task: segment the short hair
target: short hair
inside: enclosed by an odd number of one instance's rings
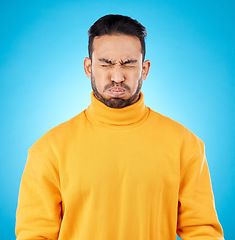
[[[98,36],[107,35],[123,34],[128,35],[135,36],[139,38],[141,45],[141,50],[143,58],[143,62],[144,61],[145,55],[145,39],[147,35],[147,32],[145,27],[136,20],[133,19],[127,16],[109,14],[111,15],[106,15],[97,20],[90,28],[88,32],[89,40],[88,46],[89,58],[92,59],[93,45],[94,38]]]

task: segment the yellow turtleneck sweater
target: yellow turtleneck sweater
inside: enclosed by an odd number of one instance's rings
[[[143,93],[135,104],[121,109],[112,109],[97,100],[92,93],[91,105],[84,111],[70,120],[50,130],[29,149],[28,160],[22,177],[16,219],[16,235],[18,240],[58,239],[64,240],[176,240],[176,232],[183,240],[207,240],[224,239],[221,226],[218,221],[216,213],[208,168],[204,152],[204,146],[202,141],[186,128],[174,121],[144,106]]]

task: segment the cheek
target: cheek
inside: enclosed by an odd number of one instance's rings
[[[130,71],[127,75],[126,73],[127,82],[130,82],[128,83],[134,86],[139,84],[138,83],[138,82],[142,75],[141,71],[137,70],[139,71]]]
[[[97,67],[93,67],[92,70],[93,75],[95,79],[97,88],[99,89],[103,89],[103,87],[111,81],[112,71],[112,69],[104,69]],[[137,69],[120,69],[120,70],[123,75],[125,79],[125,83],[131,87],[132,88],[136,88],[136,87],[138,84],[138,82],[142,75],[140,68],[135,68]]]
[[[109,81],[108,82],[108,78],[107,74],[102,73],[104,72],[97,71],[93,71],[93,76],[97,90],[100,92],[102,92],[105,86]]]
[[[94,67],[93,70],[93,74],[97,80],[98,78],[101,82],[103,79],[107,79],[106,80],[108,79],[110,75],[110,71],[108,69],[104,69],[99,67]]]

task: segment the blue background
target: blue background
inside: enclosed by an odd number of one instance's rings
[[[89,105],[91,92],[90,81],[83,72],[83,59],[87,55],[88,29],[99,17],[111,13],[128,15],[140,21],[148,30],[146,58],[151,60],[151,67],[149,75],[143,86],[142,90],[145,96],[145,103],[154,110],[170,117],[186,126],[202,139],[205,143],[207,156],[215,198],[217,212],[227,240],[234,238],[235,192],[234,160],[235,154],[234,145],[235,129],[234,125],[235,109],[235,99],[234,95],[235,85],[235,46],[235,19],[234,15],[235,7],[234,1],[223,0],[211,1],[203,0],[193,1],[113,1],[50,1],[46,0],[22,1],[9,1],[0,2],[0,116],[0,157],[1,161],[0,174],[0,227],[1,239],[14,239],[15,214],[20,182],[27,156],[27,149],[49,129],[75,116]]]

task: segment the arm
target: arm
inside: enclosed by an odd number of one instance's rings
[[[39,150],[30,148],[28,158],[22,178],[19,195],[17,212],[16,215],[16,234],[17,240],[28,240],[49,239],[53,240],[58,238],[58,236],[60,225],[61,205],[60,184],[56,168],[51,164],[49,160],[44,157]]]
[[[194,136],[193,139],[188,139],[183,141],[181,158],[182,158],[179,195],[178,220],[177,233],[181,239],[186,240],[223,240],[223,232],[217,217],[214,203],[214,199],[209,172],[204,150],[204,143],[198,138]]]

